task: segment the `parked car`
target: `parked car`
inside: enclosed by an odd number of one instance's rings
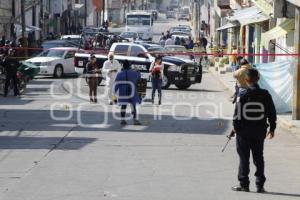
[[[178,26],[174,26],[176,27],[171,27],[169,30],[172,35],[174,32],[182,32],[190,36],[192,35],[191,29],[186,28],[188,27]]]
[[[188,59],[195,61],[194,59],[195,57],[192,53],[192,51],[188,51],[186,48],[186,47],[179,45],[168,45],[164,47],[164,48],[166,52],[166,54],[167,54],[178,57]]]
[[[139,37],[138,33],[137,32],[125,31],[126,32],[122,32],[120,35],[120,37],[127,39],[131,42],[132,42],[136,41]]]
[[[42,46],[43,50],[50,49],[50,48],[65,47],[79,47],[79,44],[75,43],[71,41],[61,40],[49,40],[51,41],[47,41],[43,42],[41,46]]]
[[[174,42],[177,37],[181,39],[182,38],[187,42],[188,42],[190,35],[184,32],[176,31],[177,32],[172,32],[171,34],[172,40],[173,38]]]
[[[81,35],[64,35],[61,37],[61,41],[62,40],[70,42],[77,44],[79,45],[77,46],[79,46],[81,38]]]
[[[42,53],[35,57],[27,60],[26,59],[25,63],[32,64],[36,66],[40,67],[39,75],[48,75],[52,76],[56,78],[62,78],[64,75],[69,74],[76,74],[75,68],[74,65],[74,59],[75,53],[77,50],[77,48],[64,47],[61,47],[57,48],[51,48],[42,52]]]
[[[190,19],[190,15],[187,13],[179,13],[178,15],[178,19],[177,17],[178,21],[183,20],[189,21]]]
[[[201,83],[202,79],[202,70],[201,66],[191,60],[181,58],[173,56],[163,56],[164,71],[163,88],[165,89],[169,88],[171,84],[175,84],[178,89],[188,89],[192,84]],[[160,46],[155,44],[143,43],[139,44],[131,43],[114,43],[109,51],[115,54],[115,59],[122,63],[126,60],[130,61],[134,69],[138,69],[141,73],[142,78],[145,79],[150,80],[150,73],[149,69],[151,64],[155,59],[152,53],[153,51],[154,55],[159,49],[164,49]],[[84,73],[85,67],[90,57],[90,53],[83,52],[79,52],[75,54],[75,64],[77,72]],[[107,54],[95,54],[98,63],[101,67],[107,59]]]
[[[172,19],[176,19],[176,12],[174,11],[167,11],[166,16],[167,19],[172,18]]]

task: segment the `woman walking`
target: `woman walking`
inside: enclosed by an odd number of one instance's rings
[[[90,59],[90,63],[89,61],[86,66],[87,80],[89,88],[89,92],[90,102],[93,103],[97,103],[97,89],[99,76],[101,75],[101,71],[98,65],[97,66],[97,61],[95,56],[93,55],[91,55]]]
[[[122,71],[118,73],[116,78],[115,81],[115,88],[114,86],[115,93],[118,97],[118,103],[121,107],[121,125],[123,126],[127,125],[127,123],[125,119],[126,113],[126,111],[128,104],[131,106],[134,123],[134,125],[141,125],[137,118],[137,112],[136,105],[142,102],[138,94],[137,87],[136,88],[137,83],[140,78],[140,74],[137,72],[131,69],[131,66],[128,60],[125,60]]]
[[[163,74],[163,70],[162,57],[161,56],[157,56],[153,64],[151,65],[150,69],[152,80],[152,104],[154,104],[156,90],[158,91],[159,105],[161,105],[162,93],[162,86]]]

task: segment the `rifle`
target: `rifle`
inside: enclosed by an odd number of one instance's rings
[[[233,137],[234,137],[236,133],[235,130],[232,130],[229,135],[226,136],[228,139],[225,145],[222,150],[222,154],[224,152],[227,147],[229,143],[232,138]]]

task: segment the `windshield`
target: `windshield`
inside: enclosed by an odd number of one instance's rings
[[[60,50],[56,49],[57,50],[51,49],[53,50],[48,50],[43,52],[38,56],[41,57],[58,57],[62,58],[64,54],[65,51],[64,50]]]
[[[162,47],[149,47],[146,49],[150,52],[163,52],[166,50]]]
[[[137,38],[138,37],[137,33],[131,32],[125,32],[121,34],[121,37],[128,38]]]
[[[149,15],[127,15],[127,25],[130,26],[151,26],[151,16]]]
[[[165,47],[167,51],[174,52],[185,52],[186,50],[186,48],[182,46],[183,47]]]

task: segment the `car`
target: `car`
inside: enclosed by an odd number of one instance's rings
[[[60,47],[56,48],[51,48],[44,51],[42,53],[35,57],[24,61],[25,63],[32,64],[41,68],[40,69],[39,75],[48,75],[52,76],[56,78],[62,78],[64,75],[69,74],[76,74],[74,64],[74,58],[75,54],[78,49],[77,48],[67,47]]]
[[[169,30],[171,34],[175,32],[182,32],[191,36],[192,34],[191,30],[186,27],[178,26],[174,26],[176,27],[171,27]]]
[[[79,45],[80,44],[81,36],[82,35],[63,35],[62,37],[61,35],[61,40],[62,40],[78,44]]]
[[[172,32],[171,34],[172,40],[173,38],[174,42],[177,37],[181,39],[183,38],[187,43],[190,37],[190,35],[185,32],[175,31],[177,32]]]
[[[179,24],[177,27],[186,29],[190,31],[192,31],[192,28],[188,25],[183,25]]]
[[[131,42],[132,42],[136,41],[139,37],[138,33],[136,32],[128,31],[124,31],[126,32],[122,32],[120,35],[120,37],[127,39]]]
[[[190,19],[190,15],[187,13],[179,13],[178,15],[178,19],[177,17],[178,21],[183,20],[189,21]]]
[[[195,57],[191,52],[186,49],[186,47],[179,45],[168,45],[164,47],[165,51],[167,55],[170,55],[186,59],[189,59],[195,61],[194,59]]]
[[[79,44],[75,43],[71,41],[61,40],[51,40],[43,42],[41,46],[42,46],[43,50],[50,49],[50,48],[63,47],[79,47]]]
[[[176,12],[174,11],[167,11],[166,16],[167,19],[172,18],[172,19],[176,19]]]

